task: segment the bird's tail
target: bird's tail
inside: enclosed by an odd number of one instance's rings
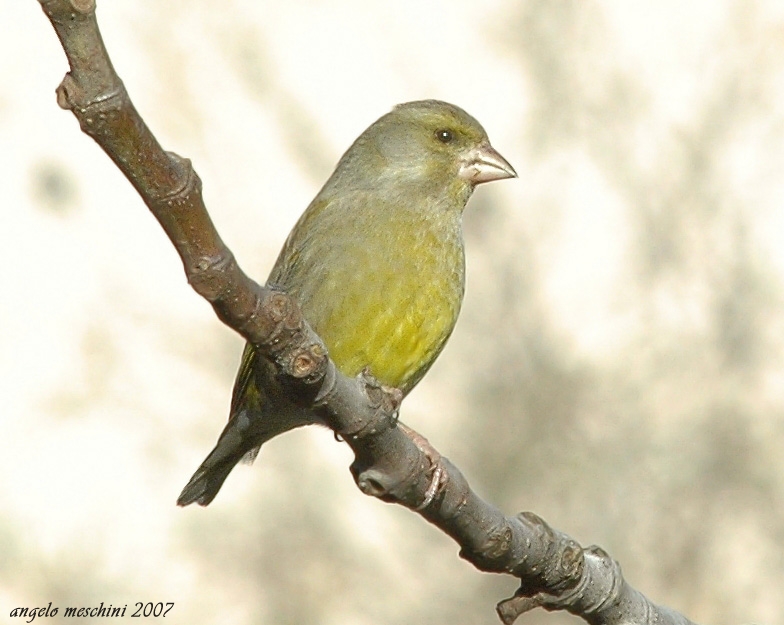
[[[271,414],[245,408],[232,415],[214,448],[198,468],[182,491],[177,500],[178,506],[186,506],[194,502],[206,507],[216,496],[231,471],[240,461],[253,462],[261,446],[270,439],[289,430],[312,421],[299,418],[296,412],[286,410],[276,411]]]
[[[221,434],[215,447],[198,468],[182,491],[177,500],[178,506],[186,506],[193,503],[206,506],[212,502],[235,465],[242,460],[252,463],[262,444],[274,437],[287,431],[307,424],[319,422],[309,411],[288,409],[274,410],[271,414],[244,409],[233,415]]]
[[[213,500],[234,467],[243,457],[252,462],[262,444],[276,436],[297,427],[312,423],[321,423],[320,419],[309,410],[292,404],[285,391],[276,380],[271,364],[264,360],[257,359],[252,344],[247,345],[234,389],[229,420],[219,438],[215,447],[195,472],[177,500],[178,506],[186,506],[194,502],[204,507]]]
[[[178,497],[177,506],[185,506],[195,503],[206,507],[216,496],[229,474],[241,457],[226,459],[220,462],[211,462],[215,452],[214,450],[202,464],[193,475]]]

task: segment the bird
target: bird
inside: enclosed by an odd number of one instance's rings
[[[518,176],[512,166],[491,145],[483,126],[460,107],[436,99],[401,103],[368,127],[340,158],[336,168],[290,232],[268,278],[267,287],[286,291],[298,304],[306,320],[324,342],[337,369],[346,376],[368,374],[387,387],[398,389],[404,398],[420,381],[443,349],[456,324],[465,291],[465,259],[462,223],[464,209],[477,184]],[[177,500],[178,506],[210,504],[239,460],[253,461],[262,444],[290,429],[320,421],[311,411],[290,401],[277,379],[273,365],[248,342],[244,350],[232,394],[229,419],[212,451],[192,476]]]

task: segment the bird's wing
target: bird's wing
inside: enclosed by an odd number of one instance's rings
[[[247,343],[244,350],[232,394],[230,413],[229,419],[237,413],[254,375],[254,363],[256,355],[256,351],[254,347],[251,343]]]

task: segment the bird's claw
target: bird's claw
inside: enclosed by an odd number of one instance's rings
[[[376,407],[390,415],[390,427],[394,428],[398,425],[400,408],[403,398],[403,394],[401,390],[395,387],[384,385],[373,375],[367,367],[361,371],[359,375],[366,385],[369,390],[370,397]]]
[[[421,504],[416,509],[417,511],[425,509],[430,505],[446,484],[447,474],[439,458],[436,464],[431,464],[430,471],[432,472],[431,483],[426,491],[425,496]]]
[[[429,463],[428,472],[431,477],[431,481],[426,491],[422,502],[417,506],[416,510],[422,510],[428,507],[443,489],[447,482],[448,476],[443,464],[441,455],[429,442],[426,438],[408,426],[399,421],[398,426],[427,458]]]

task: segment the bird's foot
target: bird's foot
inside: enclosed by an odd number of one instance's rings
[[[448,475],[444,467],[441,454],[433,447],[425,437],[403,423],[398,421],[398,426],[403,433],[408,437],[427,458],[429,463],[428,473],[430,474],[431,480],[422,502],[416,509],[421,510],[427,508],[443,489],[446,485],[448,479]]]
[[[400,389],[382,384],[378,379],[373,376],[367,366],[359,375],[366,385],[371,400],[374,406],[390,415],[390,427],[394,427],[398,424],[400,407],[403,399],[403,394]]]

